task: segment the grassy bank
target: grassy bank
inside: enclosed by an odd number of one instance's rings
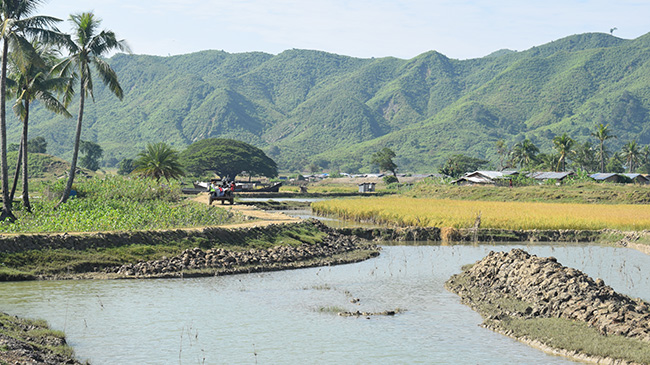
[[[0,311],[0,342],[4,343],[0,347],[0,364],[19,364],[36,363],[35,358],[39,362],[52,364],[57,363],[78,364],[73,355],[73,349],[66,344],[64,333],[58,331],[52,330],[45,321],[22,319],[2,313]]]
[[[298,246],[304,243],[315,244],[322,242],[327,235],[311,224],[304,223],[271,227],[273,228],[244,229],[237,231],[224,230],[210,239],[198,234],[187,238],[157,242],[145,242],[129,244],[116,247],[103,247],[99,246],[82,250],[60,248],[56,249],[31,250],[15,253],[0,253],[0,281],[17,280],[29,280],[39,278],[70,278],[86,273],[102,273],[105,269],[142,261],[151,261],[179,255],[185,250],[197,247],[205,250],[219,248],[235,251],[244,251],[254,249],[264,249],[277,246]]]
[[[317,213],[323,215],[333,215],[352,220],[365,221],[401,226],[469,228],[475,225],[480,215],[480,228],[510,229],[514,230],[547,229],[559,230],[564,229],[585,230],[616,229],[634,231],[650,229],[650,211],[646,206],[629,204],[607,205],[595,205],[570,203],[560,204],[533,202],[516,202],[482,201],[418,198],[399,196],[331,200],[312,203],[312,209]]]
[[[84,232],[169,229],[202,226],[213,226],[236,222],[242,219],[231,214],[217,207],[209,207],[180,197],[180,186],[175,182],[158,184],[153,179],[113,177],[87,179],[75,184],[76,196],[55,210],[54,207],[63,188],[64,180],[45,186],[38,199],[34,198],[32,202],[33,212],[28,212],[18,203],[13,209],[18,220],[14,223],[0,223],[0,233],[74,232]]]

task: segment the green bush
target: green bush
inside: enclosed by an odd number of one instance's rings
[[[387,175],[382,178],[383,182],[388,185],[399,182],[398,178],[392,175]]]

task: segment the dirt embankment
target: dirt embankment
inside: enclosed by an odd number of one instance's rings
[[[582,322],[596,329],[603,335],[617,335],[636,339],[647,342],[650,347],[650,304],[640,299],[634,299],[616,292],[600,279],[593,279],[578,270],[561,266],[554,257],[542,258],[531,255],[520,249],[514,249],[509,252],[491,252],[488,256],[460,274],[453,276],[446,284],[447,288],[460,296],[463,302],[479,312],[486,319],[485,326],[499,331],[508,333],[507,321],[512,318],[526,319],[547,318],[558,318]],[[510,301],[519,304],[510,306],[504,304]]]
[[[255,272],[270,271],[349,263],[364,260],[379,254],[379,250],[377,246],[361,242],[358,238],[340,234],[317,220],[308,220],[300,224],[304,225],[311,224],[326,235],[322,241],[317,243],[304,243],[298,246],[285,245],[272,247],[267,249],[252,249],[245,251],[234,251],[221,248],[204,250],[199,248],[189,249],[177,256],[169,258],[165,257],[159,260],[123,265],[110,270],[119,277],[177,277],[222,275],[246,272]]]

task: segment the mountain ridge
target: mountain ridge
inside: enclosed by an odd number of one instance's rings
[[[552,137],[565,132],[581,142],[587,140],[596,122],[608,123],[619,137],[611,143],[615,147],[632,138],[643,144],[650,143],[650,33],[632,40],[621,39],[605,33],[587,33],[565,37],[524,51],[499,50],[483,58],[456,60],[432,50],[408,60],[390,57],[364,59],[311,50],[287,50],[277,55],[255,52],[233,54],[210,50],[169,57],[118,54],[108,60],[119,76],[125,95],[122,103],[95,81],[95,102],[87,104],[82,139],[99,143],[105,149],[105,160],[109,165],[134,156],[150,142],[165,141],[179,150],[199,139],[221,137],[238,139],[264,149],[285,170],[300,170],[312,162],[330,170],[371,171],[370,155],[384,146],[397,152],[396,160],[402,171],[435,171],[449,154],[461,153],[496,161],[495,141],[502,138],[510,144],[529,138],[543,150],[550,151]],[[52,115],[36,105],[32,114],[30,136],[45,136],[51,153],[69,159],[75,121]],[[8,130],[9,142],[19,139],[20,123],[11,119]],[[74,103],[69,110],[75,115]]]

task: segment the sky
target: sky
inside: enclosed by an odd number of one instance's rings
[[[608,33],[614,28],[613,35],[625,39],[633,39],[650,32],[650,1],[644,0],[64,0],[49,0],[35,13],[67,19],[69,14],[92,11],[103,20],[102,27],[113,31],[128,42],[133,53],[164,56],[190,53],[210,49],[236,53],[256,51],[277,54],[288,49],[309,49],[362,58],[390,56],[405,59],[433,50],[455,59],[479,58],[501,49],[521,51],[571,35],[592,32]],[[68,21],[59,24],[60,30],[69,31]]]

